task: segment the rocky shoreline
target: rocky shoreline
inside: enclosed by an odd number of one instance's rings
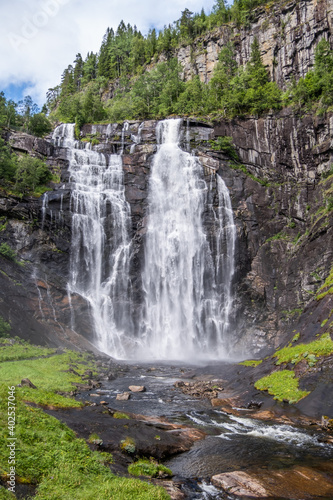
[[[220,366],[220,379],[216,375],[217,367],[199,367],[156,365],[132,365],[114,361],[106,357],[94,355],[99,376],[92,379],[86,374],[82,384],[77,383],[72,395],[86,404],[82,409],[46,409],[48,413],[63,421],[81,437],[88,441],[90,435],[96,433],[99,439],[90,445],[91,449],[113,453],[114,461],[110,468],[114,473],[127,476],[127,466],[139,458],[145,457],[164,462],[189,451],[195,443],[206,438],[212,431],[179,422],[179,414],[185,413],[182,404],[209,412],[212,407],[228,415],[262,421],[270,425],[284,425],[297,426],[306,432],[320,432],[323,444],[333,445],[332,431],[324,420],[311,418],[285,404],[276,404],[270,396],[249,390],[246,398],[237,390],[231,391],[232,380],[226,380],[226,373],[233,374],[233,370],[242,368],[234,364],[227,364],[224,368]],[[321,466],[323,470],[296,465],[284,470],[270,470],[268,474],[263,467],[256,468],[250,465],[246,471],[221,472],[208,478],[214,487],[214,496],[200,496],[200,490],[189,490],[189,481],[176,475],[173,480],[160,478],[155,479],[141,478],[163,486],[172,499],[203,498],[240,498],[282,498],[282,491],[288,492],[283,498],[303,499],[310,498],[331,498],[333,494],[333,468]],[[157,386],[156,397],[170,403],[184,399],[179,405],[180,409],[178,417],[162,405],[159,415],[154,409],[148,410],[149,398],[153,398],[151,383],[164,377],[168,380],[164,390]],[[129,385],[133,380],[145,390],[131,392]],[[127,401],[116,396],[125,393],[126,389],[130,395]],[[127,440],[134,446],[125,448],[120,445]],[[146,387],[146,379],[151,385]],[[70,368],[75,371],[75,366]]]

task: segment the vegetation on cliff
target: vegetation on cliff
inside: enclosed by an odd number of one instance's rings
[[[222,49],[212,77],[208,84],[202,83],[198,75],[193,75],[191,80],[185,82],[182,77],[182,67],[174,56],[177,48],[191,44],[196,38],[220,25],[231,22],[234,28],[251,22],[255,17],[255,7],[267,3],[259,0],[237,1],[227,8],[223,0],[216,0],[212,13],[207,16],[203,9],[200,14],[194,14],[186,8],[178,20],[158,34],[151,29],[145,38],[135,27],[121,22],[116,32],[109,28],[104,37],[98,54],[89,53],[84,61],[78,53],[73,64],[68,66],[63,73],[60,85],[49,90],[47,100],[51,118],[66,122],[76,122],[78,131],[84,123],[104,121],[113,122],[134,119],[163,118],[172,114],[215,117],[258,116],[270,110],[280,109],[283,105],[292,105],[300,111],[314,109],[319,112],[326,111],[332,104],[332,53],[328,42],[322,40],[318,44],[314,69],[298,82],[294,81],[284,94],[274,81],[270,81],[268,73],[261,60],[259,44],[255,38],[253,43],[249,62],[244,67],[237,64],[233,45],[229,42]],[[110,98],[105,100],[107,87]]]
[[[32,194],[38,196],[47,190],[46,184],[53,179],[53,175],[44,160],[25,154],[18,155],[12,151],[10,145],[0,137],[0,186],[4,189],[17,195]]]
[[[130,79],[120,77],[113,98],[106,102],[106,106],[102,104],[100,91],[102,80],[98,78],[88,83],[83,89],[73,87],[67,75],[63,77],[59,99],[49,102],[52,117],[65,122],[75,122],[80,127],[86,122],[94,122],[104,120],[112,122],[133,119],[161,118],[174,114],[203,116],[207,115],[242,116],[249,114],[260,114],[271,109],[279,109],[282,104],[282,93],[275,82],[270,82],[268,74],[262,62],[257,39],[252,43],[250,60],[245,67],[236,64],[233,44],[227,44],[222,50],[212,79],[206,86],[196,75],[192,80],[185,82],[181,79],[181,66],[176,58],[171,58],[164,62],[158,63],[153,69],[134,76]]]
[[[47,111],[47,107],[43,106],[42,112],[38,112],[40,111],[36,103],[35,104],[30,96],[26,96],[23,100],[16,103],[12,100],[7,100],[3,92],[0,92],[0,127],[4,127],[13,128],[27,132],[39,137],[42,137],[47,134],[52,130],[52,125],[45,114]]]

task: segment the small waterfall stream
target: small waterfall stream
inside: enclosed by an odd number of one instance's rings
[[[198,158],[182,150],[179,145],[182,132],[181,119],[159,121],[156,129],[158,150],[153,159],[149,183],[147,235],[144,248],[145,260],[142,272],[143,302],[139,330],[134,332],[129,268],[131,248],[130,233],[131,220],[130,207],[125,198],[122,162],[122,155],[104,155],[93,150],[90,144],[84,145],[74,139],[74,124],[62,124],[53,133],[54,145],[66,148],[71,182],[72,240],[71,246],[69,292],[80,294],[90,305],[96,344],[98,348],[118,358],[174,359],[192,361],[201,357],[214,359],[227,357],[232,305],[232,286],[236,233],[228,190],[223,180],[216,174],[215,208],[211,206],[215,222],[212,234],[206,235],[202,216],[208,205],[209,187],[205,181],[203,168]],[[122,134],[122,153],[124,149],[124,135],[130,125],[126,121]],[[75,312],[71,323],[75,328]],[[141,125],[138,136],[140,141]]]

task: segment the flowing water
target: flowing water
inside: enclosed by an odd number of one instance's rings
[[[198,158],[180,149],[179,145],[181,134],[180,127],[182,120],[164,120],[157,125],[158,151],[153,160],[149,187],[148,206],[148,223],[145,247],[145,266],[143,274],[143,287],[145,299],[140,341],[143,355],[149,358],[166,359],[195,359],[202,356],[221,358],[227,356],[226,347],[232,301],[231,287],[234,270],[234,253],[236,233],[228,191],[222,179],[218,175],[217,184],[219,206],[216,215],[216,232],[215,236],[216,258],[214,258],[203,224],[203,215],[207,202],[208,186],[204,179],[203,168]],[[226,253],[222,255],[222,247]]]
[[[292,470],[294,466],[308,467],[314,470],[325,471],[329,477],[333,471],[333,445],[325,442],[325,433],[312,430],[308,427],[300,427],[296,425],[264,421],[250,417],[249,410],[238,410],[246,414],[236,416],[213,408],[208,400],[196,398],[183,393],[174,387],[174,382],[181,379],[186,382],[192,380],[185,377],[188,372],[191,377],[193,367],[179,364],[169,365],[168,364],[129,366],[127,372],[111,382],[104,382],[102,390],[97,389],[95,395],[89,399],[98,402],[103,400],[114,410],[150,416],[163,416],[169,421],[199,428],[207,434],[205,439],[195,442],[190,450],[175,456],[164,463],[173,471],[175,480],[181,482],[188,498],[201,500],[230,498],[210,484],[211,477],[217,474],[234,471],[273,470]],[[127,390],[130,385],[145,385],[146,391],[142,393],[131,393],[131,398],[127,401],[116,401],[116,395]],[[88,397],[83,393],[83,400]]]
[[[144,246],[145,263],[142,273],[143,297],[141,320],[138,331],[134,331],[134,322],[131,316],[131,295],[129,271],[131,254],[130,229],[130,207],[125,198],[123,178],[122,155],[106,155],[93,151],[90,144],[85,145],[74,139],[74,124],[66,124],[58,126],[53,135],[54,144],[66,148],[71,182],[72,240],[71,247],[69,292],[82,295],[89,303],[95,331],[95,343],[101,350],[118,358],[136,358],[190,360],[201,358],[225,358],[228,354],[233,298],[232,287],[236,233],[228,190],[223,180],[217,174],[211,184],[205,181],[203,167],[198,158],[182,150],[179,145],[184,131],[181,126],[182,119],[160,121],[156,129],[158,150],[153,159],[149,181],[147,234]],[[208,235],[202,217],[207,208],[212,211],[213,228]],[[124,136],[130,125],[126,122],[123,129],[121,154],[124,149]],[[141,124],[135,142],[140,143],[142,126]],[[47,199],[42,209],[45,217]],[[215,196],[215,203],[209,203]]]
[[[81,294],[89,304],[94,325],[96,346],[117,357],[125,357],[126,333],[131,330],[129,309],[131,301],[130,296],[129,266],[131,242],[129,237],[130,221],[130,208],[125,198],[123,179],[122,158],[118,155],[106,155],[92,151],[89,143],[83,150],[83,144],[74,140],[74,124],[63,124],[56,128],[53,135],[54,143],[58,146],[66,147],[69,164],[70,180],[73,184],[71,195],[72,227],[69,292]]]

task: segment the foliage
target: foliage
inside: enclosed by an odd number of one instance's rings
[[[317,300],[319,300],[323,298],[327,295],[329,294],[333,294],[333,265],[332,267],[329,274],[324,283],[319,289],[316,296]]]
[[[32,358],[35,357],[47,356],[55,353],[55,349],[47,348],[40,346],[36,346],[16,337],[15,339],[2,340],[0,344],[0,362],[9,361],[14,361]]]
[[[107,119],[112,122],[133,119],[161,118],[174,114],[203,116],[212,113],[218,113],[228,117],[250,114],[259,115],[268,110],[280,108],[282,95],[275,82],[270,82],[265,68],[261,59],[258,41],[255,39],[252,45],[250,60],[245,68],[237,66],[233,45],[229,43],[221,50],[219,61],[209,85],[202,83],[198,75],[186,82],[181,79],[182,68],[177,59],[172,57],[172,48],[181,40],[188,41],[196,30],[192,24],[192,13],[186,8],[175,29],[169,27],[157,37],[151,32],[151,45],[155,46],[158,54],[160,46],[168,58],[148,71],[143,66],[148,63],[142,35],[128,25],[121,24],[116,33],[109,29],[105,36],[97,62],[97,71],[87,72],[92,76],[85,78],[85,68],[88,63],[92,65],[92,55],[88,54],[86,62],[83,62],[80,89],[73,82],[76,66],[70,66],[63,74],[58,106],[53,108],[52,115],[56,119],[67,122],[81,122],[76,128],[76,136],[83,123]],[[112,98],[104,106],[101,99],[101,94],[108,78],[114,80],[116,90]],[[175,30],[179,34],[173,38]],[[204,12],[200,19],[204,18]],[[131,60],[132,50],[134,54]]]
[[[265,240],[266,243],[269,242],[283,239],[287,239],[288,237],[288,235],[283,231],[280,232]]]
[[[275,400],[281,401],[286,400],[290,403],[295,403],[309,394],[309,392],[300,390],[298,387],[298,380],[295,376],[294,371],[290,370],[282,370],[280,371],[276,371],[267,376],[260,379],[254,384],[256,389],[261,390],[267,390],[269,394],[273,395]]]
[[[15,177],[15,173],[17,165],[17,157],[11,152],[10,148],[0,136],[0,182],[4,183],[4,181],[13,181]]]
[[[297,110],[308,111],[314,107],[318,113],[322,113],[328,110],[333,104],[333,52],[330,48],[330,43],[323,38],[318,44],[315,50],[315,60],[314,69],[308,72],[304,78],[302,78],[297,82],[294,80],[284,96],[285,103],[293,105]]]
[[[17,256],[15,251],[6,243],[1,243],[0,248],[0,255],[1,255],[7,259],[15,262]]]
[[[48,181],[52,179],[52,173],[43,161],[37,158],[32,157],[28,155],[23,155],[18,159],[16,172],[15,173],[15,189],[20,193],[34,192],[38,186],[45,185]]]
[[[60,498],[64,500],[95,498],[106,500],[113,498],[117,500],[168,500],[168,496],[163,490],[134,479],[119,478],[113,475],[104,464],[110,461],[108,456],[91,451],[83,439],[77,439],[74,432],[55,418],[44,413],[41,409],[26,406],[19,394],[16,394],[16,412],[20,417],[17,421],[15,429],[16,447],[19,452],[19,460],[15,463],[17,480],[37,484],[36,500],[55,500]],[[0,416],[1,423],[0,436],[0,470],[2,474],[8,473],[7,422],[7,402],[8,386],[2,386],[0,402],[1,409]]]
[[[312,356],[322,356],[331,354],[333,351],[333,342],[330,337],[329,333],[325,333],[319,339],[307,344],[300,344],[293,346],[289,346],[281,349],[277,351],[273,356],[277,358],[276,365],[290,362],[295,365],[301,361],[301,360],[306,359],[311,367],[314,363],[318,360]]]
[[[256,37],[251,46],[251,56],[249,61],[246,66],[237,68],[235,61],[234,49],[232,45],[227,45],[221,52],[219,58],[219,62],[209,85],[208,111],[214,111],[219,108],[222,114],[227,117],[251,115],[259,115],[270,109],[277,109],[281,108],[282,102],[282,94],[275,82],[270,82],[267,72],[261,60],[259,45]]]
[[[237,364],[250,367],[255,367],[261,364],[262,362],[262,360],[246,360]]]
[[[3,317],[1,315],[0,317],[0,338],[7,337],[9,334],[11,330],[11,327],[9,323],[5,321]],[[1,245],[0,248],[1,250]],[[1,353],[0,355],[1,357]]]
[[[128,472],[132,475],[137,476],[141,476],[158,477],[160,472],[161,474],[171,477],[173,475],[171,470],[153,460],[141,459],[136,462],[128,466]]]
[[[230,167],[235,170],[240,170],[249,177],[256,182],[257,182],[263,186],[265,186],[269,185],[267,179],[260,179],[255,176],[249,172],[245,166],[245,165],[242,164],[238,162],[231,161],[229,164]]]
[[[29,125],[29,132],[36,136],[41,137],[45,136],[46,135],[52,131],[52,125],[51,123],[45,115],[44,113],[37,113],[39,114],[35,114],[30,118]]]
[[[210,140],[209,142],[211,146],[212,149],[216,151],[221,151],[226,154],[231,158],[236,161],[240,160],[239,159],[238,155],[232,142],[232,137],[226,136],[222,136],[224,137],[219,137],[215,140]]]
[[[17,105],[14,101],[5,99],[4,92],[0,92],[0,125],[8,127],[17,125],[18,123]]]
[[[115,412],[113,415],[113,418],[120,419],[130,419],[130,418],[127,414],[119,412]]]
[[[127,437],[123,440],[121,440],[120,445],[121,450],[125,451],[130,454],[131,454],[135,453],[136,448],[135,441],[134,439],[130,437]]]

